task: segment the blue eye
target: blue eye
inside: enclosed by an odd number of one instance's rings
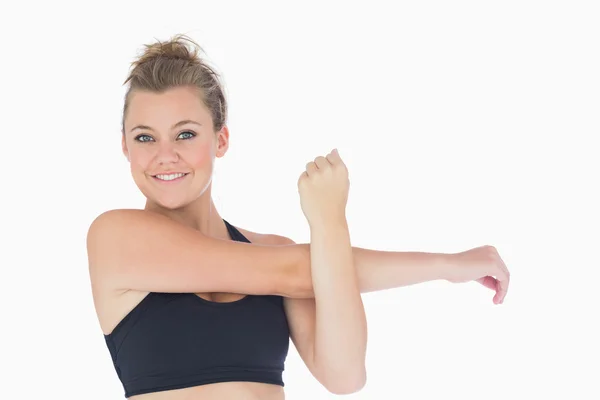
[[[184,138],[187,139],[197,136],[195,135],[196,134],[190,131],[185,131],[181,133],[180,136],[185,134],[189,134],[190,136]]]
[[[146,142],[150,140],[142,140],[143,137],[152,139],[151,138],[150,136],[145,134],[140,134],[142,135],[139,135],[133,139],[139,142]]]
[[[147,142],[155,140],[150,136],[146,134],[141,134],[133,139],[139,142]],[[196,136],[197,135],[193,132],[189,131],[184,131],[178,135],[179,138],[186,139],[190,139]]]

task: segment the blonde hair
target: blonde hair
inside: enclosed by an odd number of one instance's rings
[[[123,132],[125,132],[124,123],[131,96],[134,91],[148,91],[156,93],[161,93],[169,89],[184,86],[193,86],[198,89],[200,98],[211,113],[214,132],[219,131],[227,122],[227,104],[224,91],[224,87],[220,79],[220,75],[204,60],[198,56],[199,51],[205,52],[196,42],[184,34],[178,34],[163,42],[158,40],[154,43],[144,45],[145,51],[135,60],[131,64],[131,72],[123,84],[129,84],[125,97],[123,112],[122,125]]]

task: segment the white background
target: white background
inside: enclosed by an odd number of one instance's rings
[[[230,106],[231,147],[225,158],[219,161],[213,187],[216,204],[223,217],[244,229],[285,235],[299,242],[307,242],[308,230],[299,206],[296,182],[307,161],[336,147],[349,167],[351,182],[348,216],[353,245],[383,250],[455,252],[486,244],[495,245],[511,271],[512,282],[504,305],[493,306],[492,292],[474,283],[457,285],[435,282],[363,295],[369,323],[368,386],[348,399],[415,399],[600,398],[598,357],[599,175],[600,16],[592,1],[451,1],[369,2],[145,1],[109,4],[65,1],[4,4],[0,8],[1,156],[1,234],[2,380],[0,398],[118,399],[124,396],[95,316],[89,283],[85,245],[86,229],[97,214],[112,208],[142,208],[143,200],[131,178],[119,144],[124,78],[142,45],[183,31],[199,42],[224,79]],[[288,400],[334,398],[313,379],[291,345],[284,376]]]

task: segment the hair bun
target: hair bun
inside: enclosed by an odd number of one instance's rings
[[[202,50],[198,44],[184,34],[179,34],[164,42],[157,39],[155,43],[144,45],[145,49],[143,53],[137,60],[137,64],[142,64],[156,58],[178,59],[190,62],[196,62],[200,61],[198,55],[198,50]]]

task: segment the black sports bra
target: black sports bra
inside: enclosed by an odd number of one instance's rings
[[[269,295],[249,295],[237,301],[225,303],[212,302],[201,298],[193,293],[163,293],[151,292],[121,321],[110,334],[104,336],[118,376],[123,385],[126,397],[142,394],[183,388],[220,382],[235,381],[258,382],[284,386],[282,375],[289,347],[289,329],[281,296]],[[250,242],[241,232],[224,220],[232,241]]]

